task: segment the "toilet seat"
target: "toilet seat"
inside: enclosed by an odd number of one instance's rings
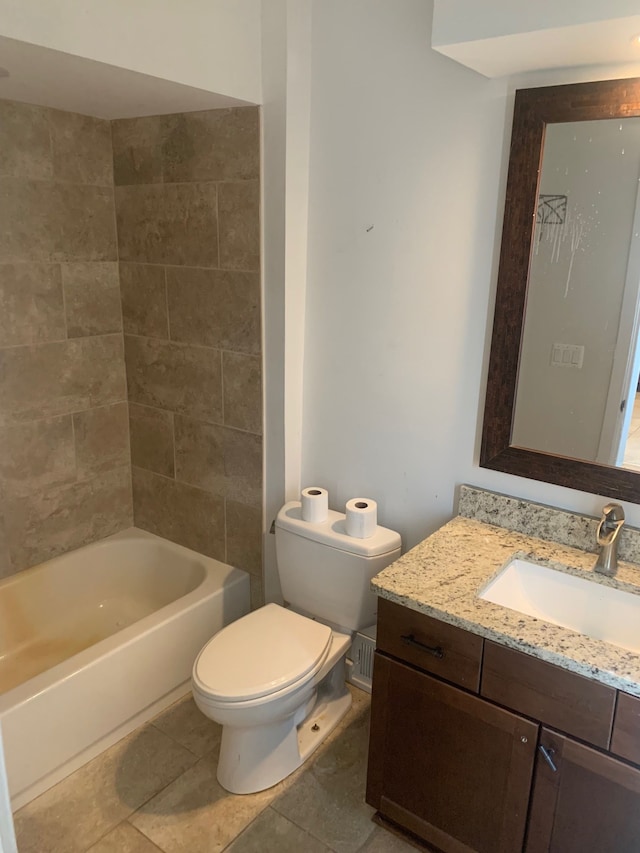
[[[332,632],[329,627],[275,604],[268,604],[230,624],[213,637],[200,652],[193,667],[193,685],[203,694],[215,702],[224,704],[243,703],[253,704],[275,694],[284,695],[313,677],[322,666],[331,646]]]

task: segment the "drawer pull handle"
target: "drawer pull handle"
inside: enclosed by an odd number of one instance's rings
[[[401,635],[401,640],[406,644],[417,648],[430,654],[439,659],[444,658],[444,650],[439,646],[430,646],[422,643],[416,640],[413,634]]]
[[[547,748],[541,744],[540,744],[538,748],[545,761],[553,772],[557,772],[557,767],[553,759],[554,753],[555,755],[555,751],[552,747]]]

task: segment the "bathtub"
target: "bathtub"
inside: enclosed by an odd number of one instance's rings
[[[245,614],[249,608],[249,576],[245,573],[134,527],[0,581],[0,717],[13,810],[21,807],[188,691],[193,661],[203,644],[225,625]]]

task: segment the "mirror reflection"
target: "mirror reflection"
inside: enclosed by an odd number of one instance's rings
[[[518,447],[640,471],[640,398],[637,394],[640,365],[639,329],[640,305],[640,117],[554,123],[546,125],[517,382],[511,444]]]

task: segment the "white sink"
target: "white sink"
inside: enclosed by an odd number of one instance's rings
[[[592,638],[602,640],[640,654],[640,595],[614,588],[541,565],[515,558],[488,584],[479,596],[482,599],[542,620],[571,629]]]

